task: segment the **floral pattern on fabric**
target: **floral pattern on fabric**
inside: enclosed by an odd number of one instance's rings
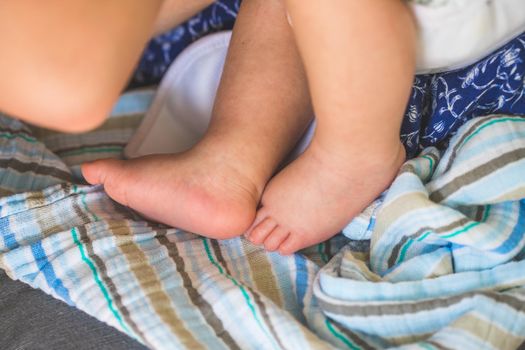
[[[525,34],[521,34],[503,47],[480,61],[462,69],[446,73],[422,75],[416,76],[411,96],[403,122],[401,134],[401,138],[406,147],[409,157],[414,157],[423,149],[430,146],[437,146],[441,149],[445,148],[450,137],[467,121],[475,117],[493,114],[525,115]]]
[[[131,87],[157,84],[167,70],[172,61],[181,53],[184,48],[205,35],[224,30],[231,30],[240,6],[241,0],[218,0],[210,6],[178,27],[171,30],[152,39],[147,46],[140,61],[131,81]]]

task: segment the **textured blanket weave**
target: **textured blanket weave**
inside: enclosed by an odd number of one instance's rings
[[[18,279],[94,316],[154,349],[240,349],[377,348],[390,346],[468,348],[515,348],[523,342],[525,331],[524,301],[525,267],[523,259],[525,204],[521,199],[525,196],[525,119],[516,117],[487,117],[474,120],[462,128],[444,155],[432,149],[406,164],[385,198],[381,209],[368,210],[377,218],[367,223],[363,214],[359,224],[374,232],[371,241],[352,241],[340,236],[289,258],[268,253],[240,238],[219,242],[145,221],[131,211],[110,200],[100,187],[81,186],[77,166],[82,161],[104,156],[118,156],[152,97],[143,92],[125,96],[103,129],[78,137],[31,130],[19,122],[0,117],[0,265],[13,279]]]
[[[491,116],[473,120],[460,129],[443,156],[435,149],[428,149],[419,157],[406,163],[390,189],[376,217],[369,250],[350,243],[322,270],[316,282],[315,293],[323,310],[341,325],[351,330],[364,333],[383,341],[385,345],[414,343],[418,348],[515,349],[525,340],[525,248],[525,118],[517,117]]]
[[[148,346],[157,349],[230,349],[333,348],[331,344],[320,338],[332,339],[334,345],[345,345],[336,338],[345,336],[327,321],[312,298],[311,286],[320,266],[336,253],[346,240],[340,236],[293,257],[269,254],[241,239],[219,242],[147,222],[132,212],[110,200],[101,187],[79,186],[78,163],[100,157],[119,157],[125,144],[151,100],[151,93],[141,92],[123,97],[111,118],[102,129],[85,135],[62,135],[43,130],[31,130],[19,122],[5,117],[0,117],[0,188],[4,196],[0,201],[0,265],[9,275],[64,301],[115,327]],[[319,324],[324,329],[317,335],[308,329],[308,324]]]

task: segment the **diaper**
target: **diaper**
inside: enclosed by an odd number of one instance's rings
[[[428,73],[448,71],[464,67],[477,61],[500,47],[525,30],[525,0],[409,0],[419,28],[417,67],[418,73]]]

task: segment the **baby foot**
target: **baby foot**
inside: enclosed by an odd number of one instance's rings
[[[253,221],[264,183],[256,185],[247,174],[231,166],[232,163],[224,161],[217,152],[211,153],[196,151],[190,151],[182,154],[150,156],[128,161],[112,160],[102,160],[82,165],[82,171],[85,178],[90,184],[103,184],[106,192],[114,200],[137,211],[147,217],[162,223],[212,238],[223,239],[241,235]]]
[[[361,156],[338,155],[334,152],[329,152],[316,145],[314,140],[305,153],[275,176],[268,184],[262,198],[262,206],[258,212],[254,223],[246,234],[249,240],[256,244],[264,244],[265,248],[271,251],[278,250],[282,255],[287,255],[330,238],[335,235],[383,191],[390,185],[405,157],[404,149],[401,144],[394,146],[391,154],[372,157],[368,154]]]

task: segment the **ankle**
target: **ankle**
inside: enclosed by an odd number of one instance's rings
[[[267,182],[272,175],[278,163],[263,154],[266,152],[253,148],[257,146],[247,144],[225,137],[217,137],[209,135],[202,140],[189,152],[205,159],[214,159],[216,163],[217,167],[233,172],[242,179],[252,183],[255,188],[257,193],[261,195]]]
[[[386,168],[399,167],[404,163],[406,156],[406,152],[402,143],[398,140],[387,142],[370,142],[367,140],[343,140],[343,143],[336,140],[330,140],[327,142],[315,136],[307,150],[312,153],[317,157],[322,157],[326,159],[331,159],[332,162],[350,166],[364,165],[386,167]]]

